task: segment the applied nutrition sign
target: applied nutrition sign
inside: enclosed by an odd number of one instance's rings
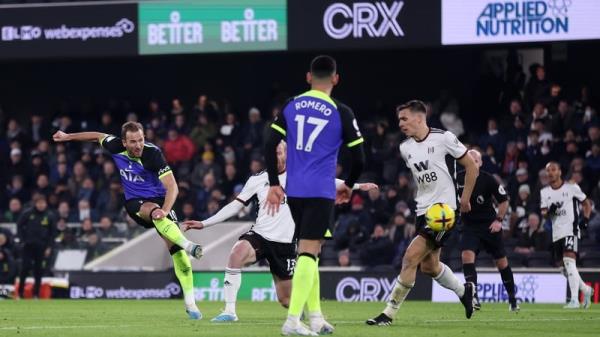
[[[219,52],[285,50],[287,46],[287,25],[286,0],[255,0],[251,1],[233,0],[208,0],[204,1],[168,1],[147,3],[143,2],[139,4],[139,54],[165,54],[188,53]]]
[[[596,39],[600,38],[600,21],[598,17],[600,13],[600,0],[558,0],[512,1],[467,0],[442,0],[442,45],[504,43]]]

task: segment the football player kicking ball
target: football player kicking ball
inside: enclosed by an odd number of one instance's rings
[[[440,253],[442,245],[450,233],[446,231],[435,232],[427,226],[424,214],[431,205],[438,203],[444,203],[455,209],[457,205],[457,191],[453,178],[456,168],[456,160],[466,168],[465,185],[460,201],[460,211],[466,213],[470,211],[470,199],[478,173],[478,168],[472,158],[468,156],[466,147],[450,132],[428,127],[426,123],[426,106],[422,101],[414,100],[398,107],[396,111],[401,131],[409,138],[400,144],[400,151],[418,186],[416,198],[417,230],[418,235],[412,240],[403,258],[401,271],[386,307],[381,314],[365,322],[369,325],[390,325],[404,300],[414,285],[418,265],[422,272],[430,276],[443,287],[454,291],[460,299],[465,308],[466,317],[470,318],[473,312],[474,285],[470,282],[461,284],[450,268],[440,261]]]
[[[242,190],[235,200],[228,204],[212,217],[202,221],[184,221],[184,230],[206,228],[222,222],[237,214],[246,205],[256,198],[258,202],[258,214],[256,222],[248,232],[242,235],[233,247],[229,256],[228,264],[225,272],[224,283],[225,308],[223,312],[211,320],[215,322],[226,322],[239,321],[236,312],[236,298],[241,285],[241,268],[255,263],[265,257],[268,261],[274,281],[278,299],[283,307],[288,308],[292,285],[291,281],[296,259],[296,247],[294,237],[295,226],[286,199],[280,207],[280,211],[273,216],[268,215],[264,205],[269,189],[268,172],[264,171],[249,178]],[[277,166],[279,174],[279,181],[283,189],[286,185],[286,147],[285,142],[281,142],[277,149]],[[378,188],[377,184],[370,183],[354,184],[354,189],[365,191]],[[336,185],[343,184],[342,180],[336,180]]]
[[[201,319],[202,315],[196,305],[194,293],[192,267],[187,253],[199,259],[202,255],[202,247],[186,239],[178,228],[176,214],[172,209],[178,193],[178,187],[172,171],[166,162],[161,150],[157,146],[145,142],[143,129],[142,125],[136,122],[128,122],[122,125],[121,138],[98,132],[65,133],[60,130],[53,135],[54,142],[82,141],[97,142],[110,153],[119,171],[125,194],[125,207],[129,216],[142,226],[146,228],[155,228],[165,242],[173,260],[175,273],[181,285],[183,291],[186,311],[190,319]]]
[[[576,265],[576,256],[578,248],[579,226],[586,227],[592,210],[591,202],[576,183],[565,182],[561,177],[562,172],[558,163],[550,161],[546,166],[546,170],[550,184],[540,191],[541,215],[550,219],[552,223],[553,250],[556,260],[562,259],[564,266],[564,271],[567,278],[571,296],[570,302],[563,307],[567,309],[576,309],[580,308],[579,297],[579,289],[583,292],[584,297],[583,307],[587,309],[591,306],[591,298],[594,292],[592,287],[585,284],[581,278]],[[583,218],[579,212],[579,204],[583,205]]]

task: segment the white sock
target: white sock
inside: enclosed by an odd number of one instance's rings
[[[236,301],[238,292],[241,285],[241,269],[231,268],[226,268],[225,273],[224,282],[224,286],[225,308],[225,312],[233,314],[237,313],[236,312]]]
[[[193,243],[186,239],[181,243],[180,247],[184,249],[184,251],[188,253],[189,254],[191,254],[191,249],[193,248],[194,244],[191,244]]]
[[[287,319],[289,322],[296,325],[300,323],[300,318],[299,316],[291,315],[288,314]]]
[[[394,288],[391,293],[388,301],[386,307],[383,312],[387,317],[394,318],[401,305],[414,285],[414,281],[412,284],[404,284],[399,275],[396,280]]]
[[[571,295],[571,302],[579,302],[579,295],[580,281],[581,279],[577,270],[576,263],[575,259],[568,257],[563,257],[563,261],[565,268],[567,276],[568,283]]]
[[[460,299],[463,296],[465,291],[464,284],[460,283],[459,279],[455,276],[451,269],[446,265],[444,263],[440,262],[442,268],[441,273],[434,277],[434,280],[443,287],[451,290],[455,292]]]
[[[184,292],[184,302],[186,306],[186,308],[197,308],[196,304],[195,299],[194,291],[193,290],[190,292]]]

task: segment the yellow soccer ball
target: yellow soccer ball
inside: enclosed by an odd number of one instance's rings
[[[443,203],[435,203],[427,209],[425,215],[425,219],[427,226],[436,232],[447,231],[453,228],[455,223],[455,213],[453,209],[447,204]]]

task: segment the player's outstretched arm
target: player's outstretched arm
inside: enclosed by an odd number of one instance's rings
[[[201,221],[188,220],[183,222],[184,226],[183,228],[185,232],[190,229],[198,229],[198,230],[218,224],[223,222],[227,220],[240,212],[244,206],[244,204],[238,200],[234,200],[228,204],[211,217],[205,220]]]
[[[107,136],[107,134],[99,132],[90,132],[70,133],[66,133],[62,131],[58,131],[53,134],[53,140],[56,142],[80,141],[95,142],[100,142],[103,138]]]
[[[355,183],[352,188],[353,192],[355,190],[359,190],[367,192],[373,189],[378,189],[379,187],[377,184],[368,182],[366,183]],[[338,179],[336,178],[335,182],[336,186],[336,188],[341,185],[344,184],[344,180]]]
[[[465,167],[465,180],[463,192],[461,196],[460,203],[460,211],[464,213],[468,213],[471,209],[470,200],[475,183],[479,174],[479,168],[478,166],[470,155],[464,155],[457,161]]]

